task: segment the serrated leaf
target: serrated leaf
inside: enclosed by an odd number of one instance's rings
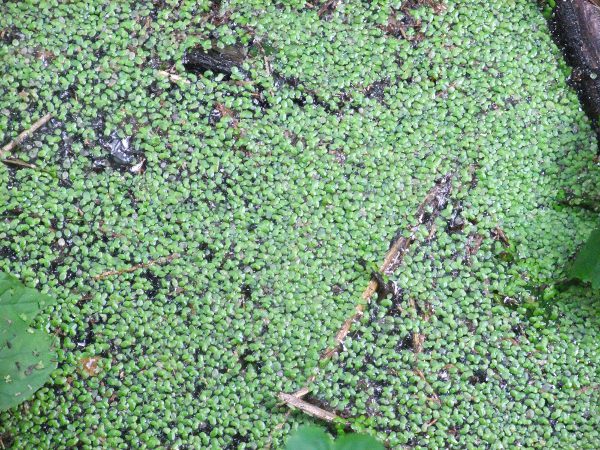
[[[384,450],[384,446],[371,436],[363,434],[347,434],[340,437],[335,441],[334,450]]]
[[[596,229],[591,235],[580,251],[570,271],[570,276],[592,284],[593,288],[598,289],[600,288],[600,229]]]
[[[320,428],[313,426],[305,426],[299,428],[289,439],[286,446],[286,450],[333,450],[333,441],[330,435]]]

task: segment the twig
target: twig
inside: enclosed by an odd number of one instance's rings
[[[48,122],[52,118],[52,114],[48,113],[38,120],[28,129],[19,134],[16,139],[15,139],[3,147],[0,151],[0,158],[3,158],[5,153],[11,152],[15,147],[19,145],[28,137]]]
[[[190,81],[188,79],[184,78],[179,75],[170,73],[169,72],[160,70],[161,71],[157,71],[157,73],[168,78],[173,82],[177,82],[181,81],[187,84],[190,84]]]
[[[448,174],[435,186],[429,192],[417,211],[418,224],[412,227],[409,237],[398,236],[389,249],[380,268],[380,272],[387,275],[391,275],[401,263],[405,254],[412,243],[420,225],[427,224],[430,231],[433,229],[435,219],[446,202],[451,190],[450,182],[452,178],[452,174]],[[361,317],[372,296],[377,290],[378,284],[377,280],[372,279],[363,293],[361,297],[363,302],[356,306],[354,315],[345,321],[343,325],[336,335],[335,342],[337,347],[344,341],[351,328],[352,324]],[[337,348],[331,348],[326,350],[321,359],[327,359],[334,354]],[[434,212],[425,221],[425,214],[427,206],[433,206]]]
[[[425,335],[423,335],[419,333],[413,333],[413,350],[416,355],[417,355],[422,352],[423,348],[423,344],[425,340]]]
[[[441,402],[438,395],[437,394],[433,389],[433,388],[426,378],[422,370],[418,369],[414,369],[414,373],[421,378],[423,382],[427,384],[433,391],[433,395],[431,397],[427,397],[427,400],[432,401],[436,403],[441,403]]]
[[[471,256],[475,255],[479,250],[483,242],[484,237],[477,233],[469,235],[466,246],[466,251],[464,260],[467,265],[471,265]]]
[[[335,414],[315,406],[293,395],[287,394],[282,392],[278,394],[278,398],[289,406],[299,409],[305,413],[309,415],[328,422],[332,422],[340,418]]]
[[[304,387],[292,394],[292,395],[298,398],[301,398],[308,394],[310,390],[309,389],[308,387]]]
[[[391,275],[399,267],[408,249],[415,239],[416,234],[420,226],[424,224],[431,231],[437,217],[445,206],[451,191],[451,182],[454,174],[450,173],[445,176],[429,191],[424,200],[418,207],[416,216],[418,223],[410,228],[410,234],[408,238],[398,234],[388,250],[380,269],[381,274]],[[367,287],[361,296],[362,302],[355,307],[355,313],[345,321],[335,337],[335,345],[326,349],[321,356],[322,361],[329,359],[334,355],[349,333],[353,324],[361,318],[372,296],[376,293],[378,286],[377,280],[371,279]],[[309,392],[309,388],[305,386],[293,394],[296,398],[301,398]],[[307,385],[312,383],[316,378],[316,373],[307,379]],[[427,214],[428,207],[432,209],[431,213]]]
[[[29,163],[20,159],[5,159],[1,160],[4,164],[23,168],[27,168],[39,171],[48,175],[54,178],[57,178],[56,172],[55,170],[45,169],[31,163]]]
[[[264,62],[266,71],[268,76],[271,76],[272,72],[271,66],[267,56],[265,55],[263,55]]]
[[[436,423],[437,423],[438,419],[436,418],[434,419],[433,419],[426,424],[425,423],[426,428],[428,428],[432,426]]]
[[[5,164],[25,168],[38,169],[38,167],[34,164],[28,163],[19,159],[4,159],[1,161]]]
[[[113,275],[119,275],[125,273],[130,273],[142,268],[147,268],[159,264],[163,264],[171,261],[180,257],[180,254],[174,253],[168,256],[159,258],[155,260],[152,260],[146,263],[141,263],[124,269],[107,271],[93,277],[94,280],[101,280]]]

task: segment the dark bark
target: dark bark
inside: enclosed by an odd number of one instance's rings
[[[599,124],[600,116],[600,7],[590,0],[558,0],[553,16],[551,24],[553,32],[565,55],[566,61],[574,68],[570,81],[578,94],[584,110],[591,119],[599,139],[599,153],[600,151],[600,128]]]

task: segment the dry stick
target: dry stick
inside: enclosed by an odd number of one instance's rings
[[[180,257],[179,253],[174,253],[168,256],[159,258],[155,260],[152,260],[146,263],[141,263],[124,269],[107,271],[93,277],[94,280],[101,280],[113,275],[118,275],[135,271],[142,268],[147,268],[157,264],[163,264],[171,261]]]
[[[435,221],[451,192],[451,182],[453,174],[449,173],[429,191],[424,200],[420,205],[416,213],[418,223],[411,228],[411,233],[409,237],[398,236],[389,249],[380,268],[381,273],[388,275],[394,272],[401,263],[403,258],[413,241],[420,225],[426,224],[431,231]],[[363,293],[361,297],[363,301],[355,307],[355,313],[349,318],[344,323],[336,335],[335,340],[335,345],[326,349],[321,356],[322,361],[331,358],[337,351],[339,347],[343,342],[351,329],[353,323],[360,319],[364,312],[372,296],[377,290],[378,284],[376,280],[372,279]],[[301,398],[308,394],[309,390],[308,386],[304,386],[292,395],[296,398]],[[425,221],[425,217],[428,206],[433,207],[434,213],[430,214],[429,218]],[[317,375],[313,374],[307,381],[307,385],[311,383],[316,379]]]
[[[317,418],[324,420],[328,422],[332,422],[340,418],[336,414],[332,413],[321,408],[315,406],[293,395],[284,393],[279,393],[278,398],[289,406],[297,408],[310,415]]]
[[[52,118],[52,114],[48,113],[38,120],[28,129],[24,131],[15,139],[3,147],[0,151],[0,158],[4,158],[4,154],[11,152],[14,148],[20,144],[28,137],[48,122]]]
[[[431,233],[435,220],[445,205],[451,192],[451,182],[453,174],[448,174],[429,191],[426,197],[417,210],[417,224],[413,226],[409,237],[398,236],[390,247],[380,268],[381,273],[389,275],[400,265],[406,252],[414,240],[420,225],[425,224]],[[372,278],[361,297],[363,301],[355,307],[355,313],[345,321],[335,338],[335,345],[325,350],[320,359],[329,359],[334,355],[347,336],[354,322],[361,318],[373,294],[377,292],[378,282]],[[317,373],[307,379],[307,385],[292,394],[279,393],[278,398],[284,402],[290,407],[298,408],[308,415],[331,422],[339,417],[333,413],[313,405],[301,399],[310,392],[308,385],[316,379]],[[434,210],[425,219],[428,206]]]
[[[307,386],[303,387],[294,393],[292,395],[298,398],[301,398],[308,394],[310,390]]]
[[[35,164],[28,163],[19,159],[3,159],[2,162],[6,164],[24,168],[38,169],[38,168]]]
[[[269,443],[266,448],[270,449],[272,439],[273,431],[282,429],[285,424],[291,412],[289,409],[286,413],[282,422],[275,426],[275,428],[269,435],[268,441]],[[308,393],[309,391],[308,387],[305,387],[292,394],[291,395],[299,399]],[[280,394],[279,398],[285,401]],[[286,396],[290,394],[282,394]],[[289,404],[292,406],[294,405]],[[306,402],[305,403],[310,404]]]
[[[184,78],[179,75],[175,74],[172,74],[166,71],[158,71],[158,74],[162,75],[169,78],[172,81],[176,82],[181,81],[187,84],[190,84],[190,81],[188,79]]]

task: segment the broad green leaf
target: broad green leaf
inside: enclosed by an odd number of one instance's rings
[[[52,298],[46,295],[40,293],[34,289],[25,287],[18,279],[6,273],[0,272],[0,309],[2,312],[2,319],[8,319],[12,320],[19,318],[27,322],[31,321],[39,311],[43,307],[54,302]],[[4,323],[0,323],[0,327],[4,326]]]
[[[54,349],[55,338],[41,331],[28,329],[24,323],[20,321],[15,323],[16,328],[13,338],[8,340],[3,339],[0,345],[0,411],[10,408],[30,398],[39,388],[43,386],[57,365]]]
[[[306,426],[304,427],[300,427],[289,439],[287,443],[286,450],[333,450],[333,441],[330,435],[320,428],[313,426]]]
[[[579,253],[570,271],[570,276],[586,282],[591,282],[593,287],[596,289],[600,288],[600,229],[596,229],[591,235]]]
[[[335,441],[334,450],[384,450],[384,446],[372,437],[368,435],[360,434],[347,434],[340,437]]]
[[[0,411],[10,408],[30,398],[49,378],[51,373],[56,367],[56,355],[54,349],[56,339],[46,333],[30,328],[31,319],[37,314],[41,307],[53,302],[51,298],[23,285],[15,278],[7,274],[0,272]]]

